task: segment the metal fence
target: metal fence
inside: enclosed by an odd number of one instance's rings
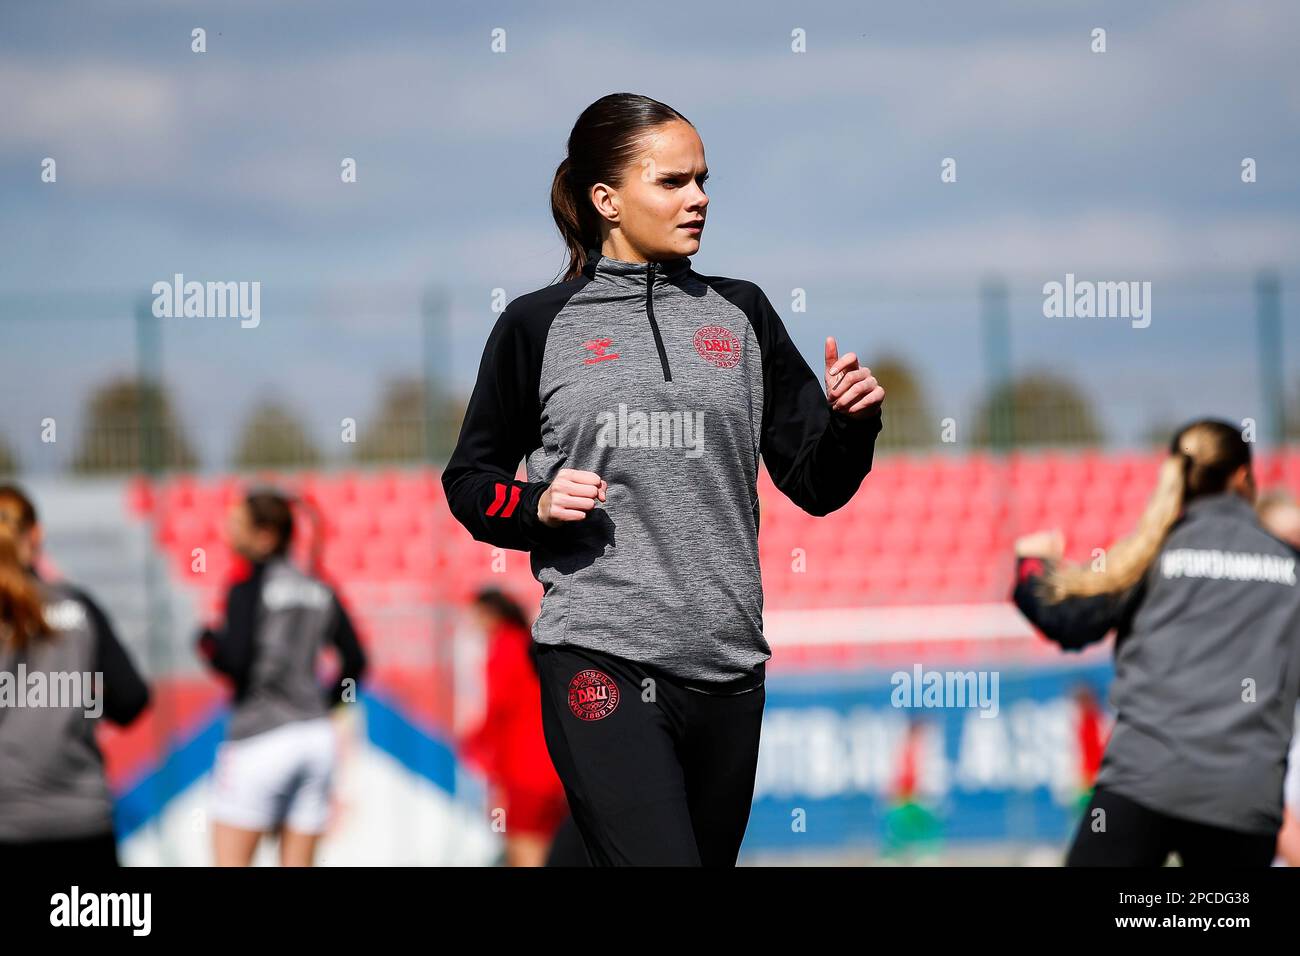
[[[442,463],[454,444],[463,408],[494,313],[470,307],[478,292],[437,289],[351,293],[341,302],[326,294],[287,291],[270,303],[277,311],[252,330],[234,320],[154,318],[148,303],[125,293],[1,295],[0,310],[6,373],[0,381],[0,472],[19,474],[108,474],[308,467],[338,468],[409,462]],[[1126,321],[1047,318],[1039,285],[995,279],[963,291],[948,284],[913,288],[871,286],[847,296],[829,292],[807,313],[784,309],[775,288],[771,297],[814,370],[819,373],[821,334],[832,333],[876,370],[888,392],[881,453],[920,448],[961,451],[1036,446],[1151,447],[1187,417],[1209,413],[1253,422],[1261,442],[1276,443],[1300,433],[1294,384],[1300,384],[1300,329],[1286,325],[1282,278],[1269,272],[1221,276],[1183,275],[1158,280],[1159,312],[1145,329]]]

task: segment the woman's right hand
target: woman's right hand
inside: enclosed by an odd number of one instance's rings
[[[551,484],[541,496],[538,506],[538,517],[541,522],[550,527],[556,527],[565,522],[582,520],[595,507],[597,500],[605,502],[607,493],[607,482],[594,472],[571,469],[560,469]]]

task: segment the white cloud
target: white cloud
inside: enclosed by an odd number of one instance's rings
[[[48,154],[60,163],[62,181],[93,185],[111,185],[126,180],[172,174],[181,150],[176,137],[179,109],[173,86],[153,70],[105,63],[55,67],[13,60],[0,64],[0,90],[5,90],[5,134],[0,143],[0,152],[12,155]]]

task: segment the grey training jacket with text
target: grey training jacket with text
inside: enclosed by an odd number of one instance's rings
[[[0,679],[9,685],[0,689],[0,844],[93,837],[112,833],[114,805],[94,730],[101,716],[123,727],[133,722],[149,703],[149,692],[101,609],[86,593],[65,582],[37,581],[51,634],[33,639],[20,648],[12,642],[0,641]]]
[[[1276,833],[1282,818],[1282,791],[1300,686],[1300,591],[1296,578],[1297,551],[1260,527],[1251,505],[1237,494],[1225,493],[1193,499],[1174,526],[1142,582],[1120,595],[1068,599],[1052,605],[1042,602],[1033,590],[1043,565],[1035,559],[1021,559],[1013,600],[1032,623],[1067,650],[1078,650],[1116,629],[1115,672],[1110,698],[1117,717],[1096,784],[1171,816],[1249,833]]]

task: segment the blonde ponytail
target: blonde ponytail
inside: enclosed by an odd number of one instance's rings
[[[1179,454],[1169,456],[1161,465],[1155,490],[1151,495],[1134,531],[1112,545],[1105,555],[1105,563],[1100,571],[1081,565],[1058,565],[1044,576],[1044,598],[1053,603],[1067,598],[1121,593],[1141,580],[1159,552],[1169,531],[1181,512],[1185,487],[1186,457]]]
[[[1170,531],[1190,499],[1224,492],[1237,469],[1251,465],[1250,447],[1235,427],[1225,422],[1209,419],[1193,422],[1179,431],[1170,443],[1170,454],[1161,464],[1156,485],[1134,531],[1111,546],[1105,554],[1104,566],[1097,571],[1088,566],[1059,564],[1043,575],[1040,585],[1040,597],[1051,604],[1069,598],[1122,593],[1140,582],[1158,556]]]

